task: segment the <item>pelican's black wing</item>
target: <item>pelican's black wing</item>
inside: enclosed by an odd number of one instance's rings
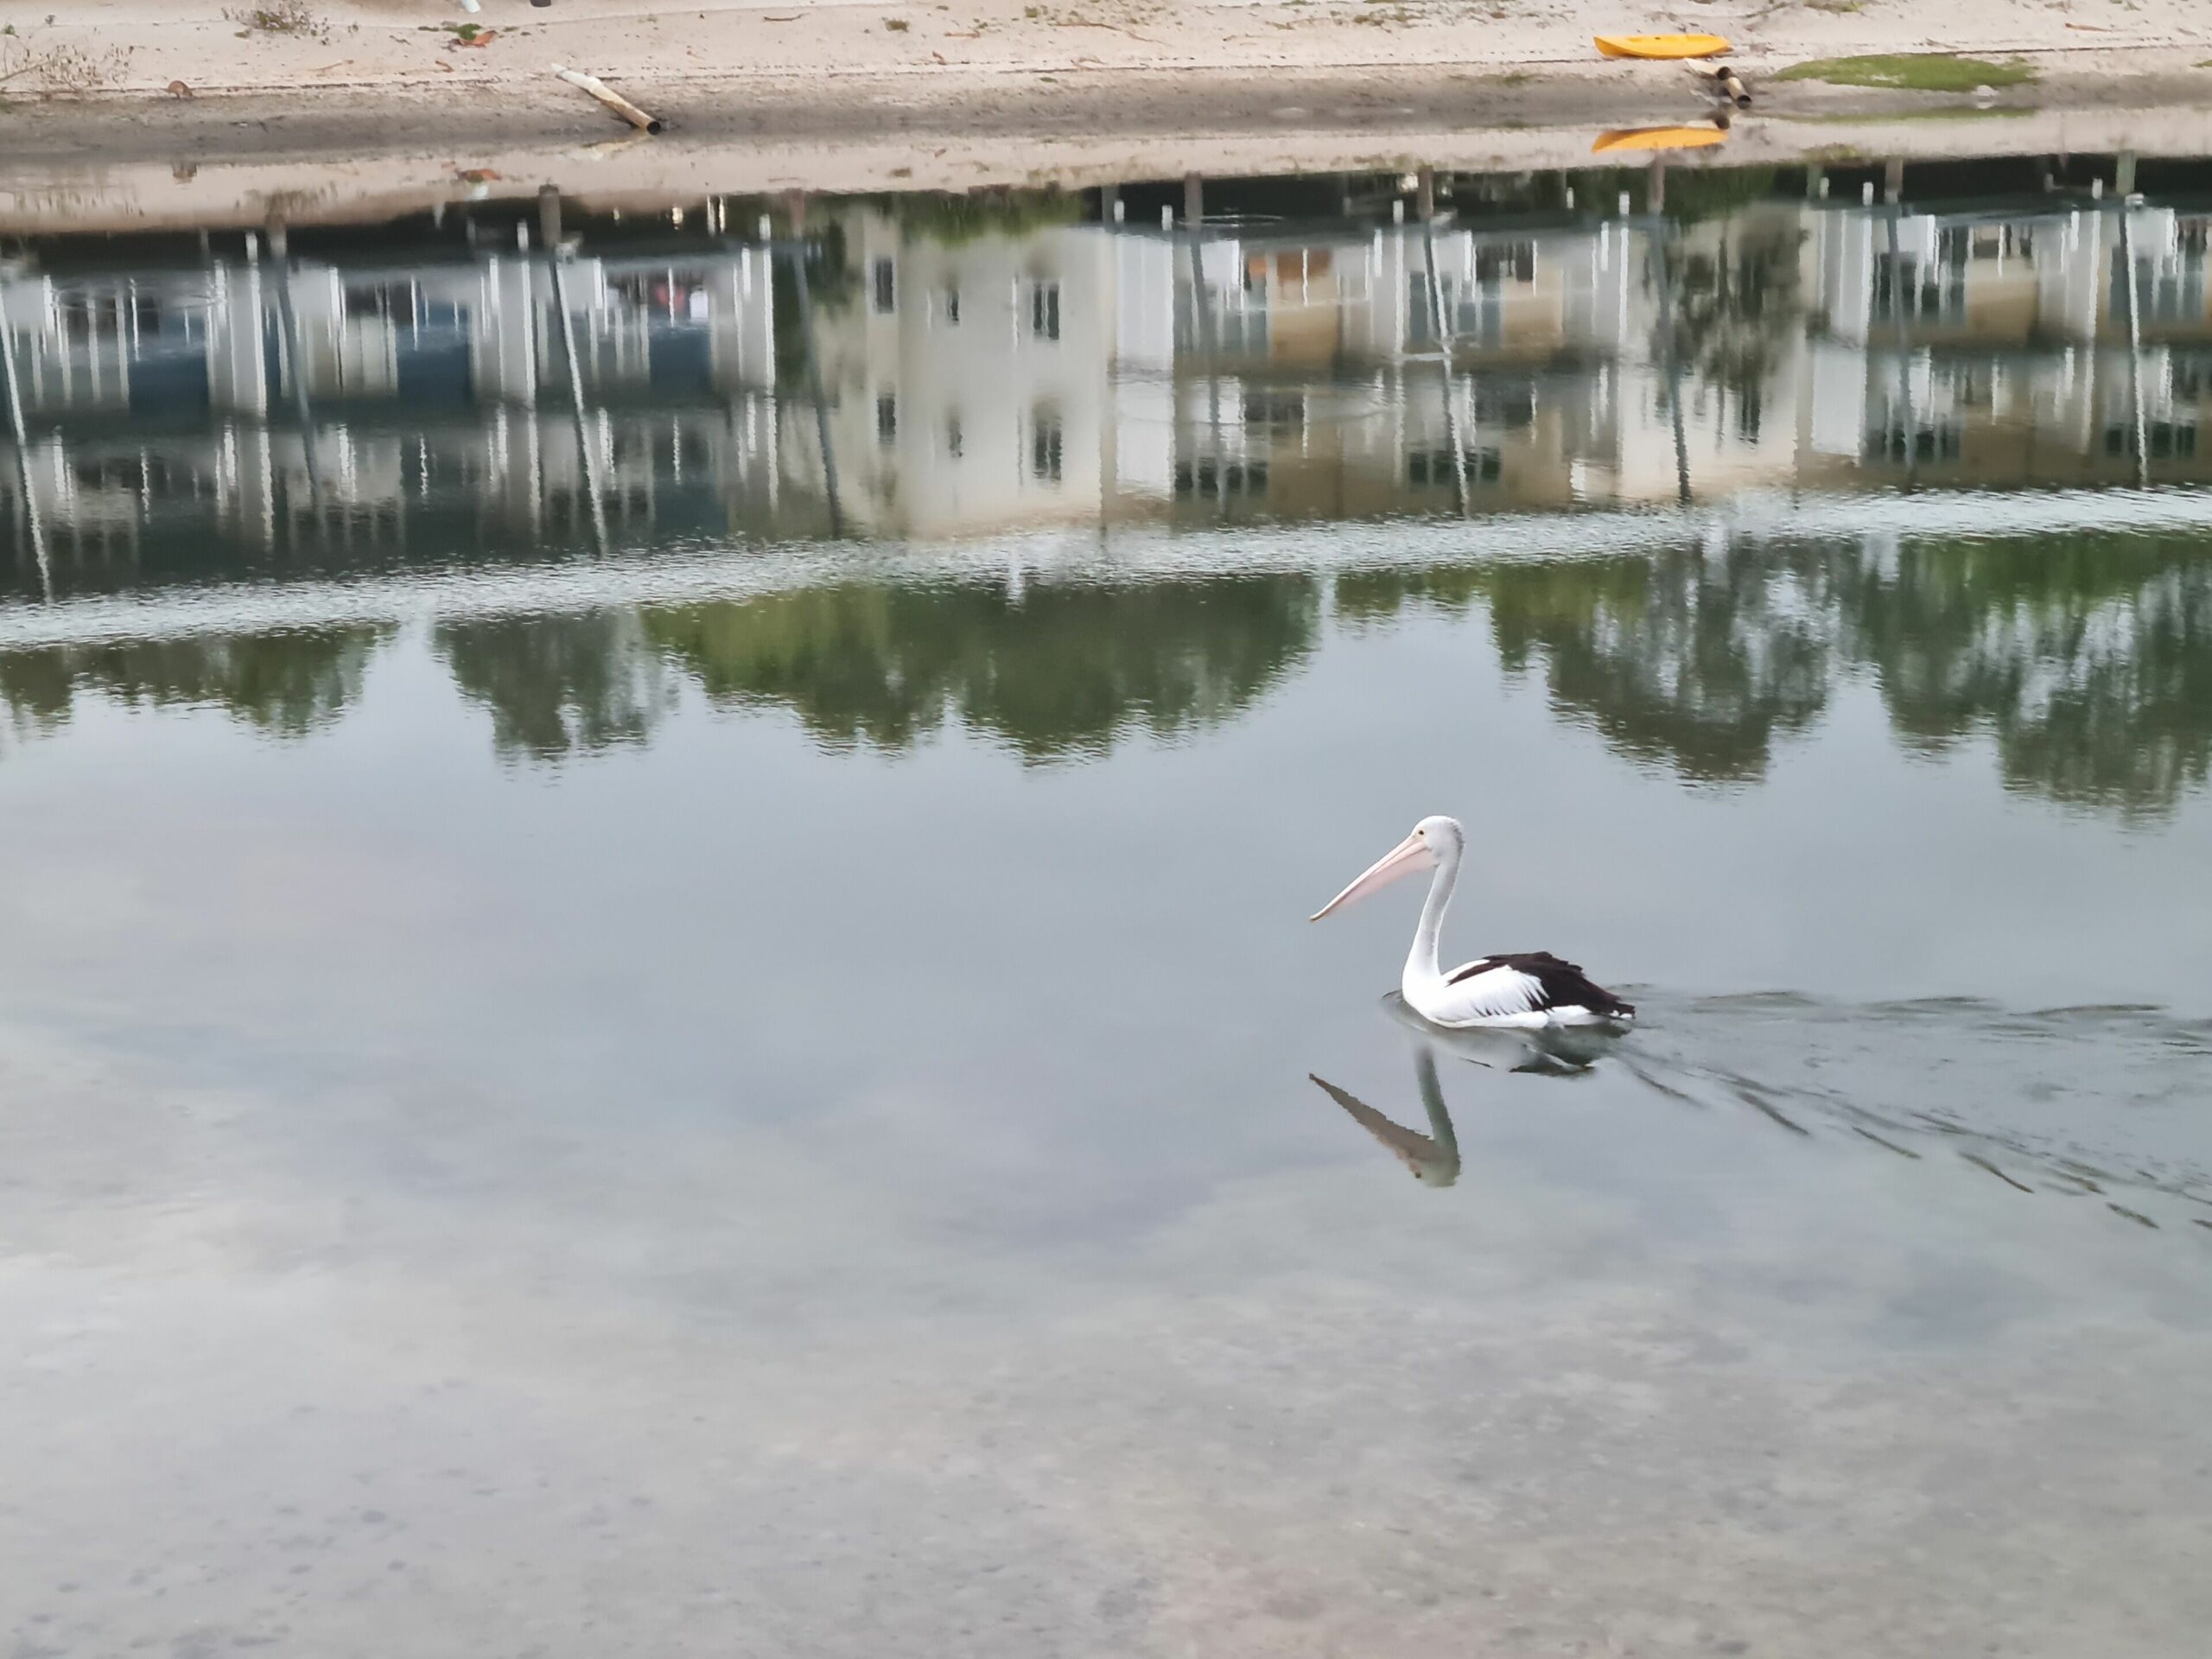
[[[1507,969],[1535,982],[1529,1012],[1539,1012],[1561,1007],[1583,1007],[1596,1014],[1626,1018],[1634,1016],[1636,1007],[1590,980],[1580,967],[1548,952],[1491,954],[1464,965],[1451,975],[1446,983],[1459,983],[1494,969]]]

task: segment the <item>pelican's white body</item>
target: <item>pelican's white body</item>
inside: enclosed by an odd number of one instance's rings
[[[1541,1028],[1571,1025],[1616,1025],[1620,1020],[1580,1005],[1541,1006],[1541,982],[1509,965],[1484,968],[1479,959],[1453,970],[1452,975],[1417,977],[1410,963],[1402,979],[1401,990],[1408,1004],[1431,1023],[1446,1027]]]

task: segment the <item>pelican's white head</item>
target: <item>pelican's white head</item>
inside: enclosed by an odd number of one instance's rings
[[[1316,921],[1408,874],[1433,869],[1446,859],[1456,859],[1464,847],[1464,832],[1459,821],[1446,816],[1430,816],[1419,822],[1406,839],[1370,868],[1309,919]]]

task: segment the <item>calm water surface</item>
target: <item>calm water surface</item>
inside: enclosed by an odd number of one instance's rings
[[[2205,219],[2179,207],[1951,203],[1887,214],[1798,199],[1628,219],[1477,194],[1455,221],[1393,225],[1380,202],[1161,234],[1083,204],[815,204],[803,259],[734,235],[666,243],[594,219],[563,276],[585,399],[576,414],[550,276],[502,221],[255,249],[36,240],[0,280],[25,429],[0,504],[0,1630],[12,1652],[881,1655],[2186,1654],[2212,1617],[2212,1452],[2201,1408],[2212,1349],[2212,495],[2199,487]],[[1640,1002],[1643,1027],[1586,1071],[1413,1032],[1386,1002],[1414,917],[1408,892],[1309,928],[1307,913],[1427,811],[1465,819],[1479,851],[1446,947],[1558,950]]]

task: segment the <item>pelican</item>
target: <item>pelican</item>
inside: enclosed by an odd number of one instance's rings
[[[1407,1005],[1432,1025],[1449,1029],[1477,1027],[1536,1027],[1572,1026],[1624,1027],[1634,1019],[1635,1007],[1589,980],[1580,967],[1548,952],[1497,954],[1479,957],[1446,973],[1439,969],[1438,942],[1443,917],[1451,901],[1464,855],[1466,836],[1458,820],[1434,815],[1421,821],[1405,840],[1370,867],[1309,919],[1316,921],[1408,874],[1427,869],[1434,872],[1402,976],[1401,992]]]

